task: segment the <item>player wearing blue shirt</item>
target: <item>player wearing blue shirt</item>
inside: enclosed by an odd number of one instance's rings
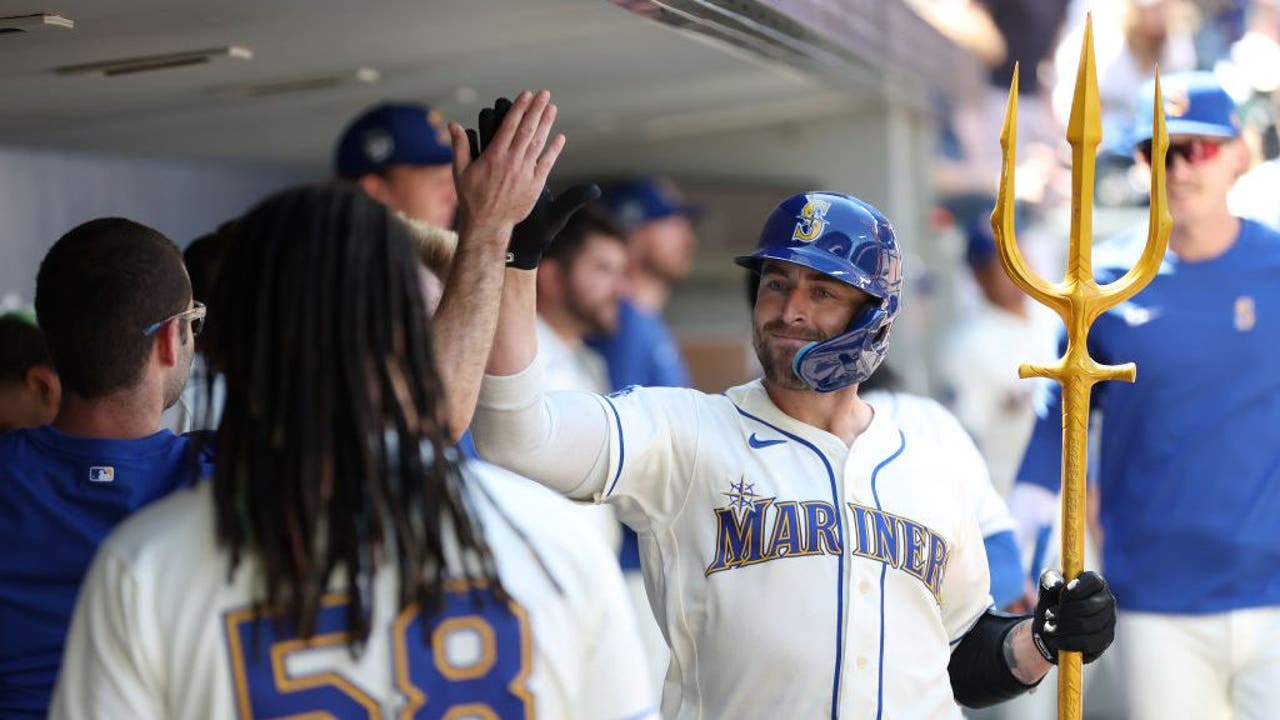
[[[1174,221],[1169,253],[1157,277],[1139,295],[1098,318],[1089,335],[1090,352],[1101,364],[1137,363],[1137,383],[1108,382],[1094,389],[1094,408],[1103,415],[1096,482],[1100,491],[1104,566],[1121,608],[1117,648],[1127,689],[1129,718],[1270,717],[1280,705],[1280,654],[1273,639],[1280,635],[1280,376],[1273,354],[1280,345],[1280,233],[1228,214],[1226,192],[1248,163],[1234,103],[1207,73],[1167,77],[1163,86],[1171,145],[1167,156],[1169,205]],[[1059,487],[1061,448],[1060,393],[1055,392],[1035,427],[1019,476],[1021,493],[1050,497]],[[1143,241],[1135,236],[1099,246],[1094,260],[1099,282],[1112,282],[1135,263]],[[1137,142],[1138,153],[1150,161],[1150,88],[1137,126],[1149,129]]]
[[[695,239],[689,220],[693,208],[682,203],[671,184],[661,179],[646,179],[607,187],[601,201],[628,231],[628,281],[630,296],[620,302],[616,331],[610,334],[592,339],[590,345],[605,357],[612,387],[618,389],[632,385],[684,387],[690,385],[689,373],[673,336],[661,314],[669,296],[671,285],[687,277],[691,268],[691,254]]]
[[[188,451],[188,440],[160,430],[160,414],[178,398],[186,381],[205,307],[195,302],[179,250],[161,233],[128,220],[113,218],[90,221],[70,231],[49,250],[37,276],[36,310],[64,391],[61,408],[52,426],[0,434],[0,590],[0,718],[45,718],[80,582],[101,540],[127,515],[191,481],[203,471]]]
[[[621,389],[632,385],[686,387],[691,384],[689,373],[672,333],[661,315],[641,309],[634,301],[625,298],[619,301],[616,333],[591,339],[588,343],[605,358],[613,388]]]

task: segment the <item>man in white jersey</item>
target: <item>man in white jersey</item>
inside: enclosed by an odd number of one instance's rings
[[[1002,498],[1008,495],[1035,418],[1034,399],[1036,383],[1018,378],[1017,366],[1021,363],[1052,363],[1055,359],[1055,331],[1060,324],[1034,303],[1013,282],[1001,267],[988,218],[975,219],[966,229],[967,241],[965,259],[982,297],[976,309],[956,321],[943,342],[939,371],[943,378],[949,406],[980,448],[995,488]]]
[[[664,717],[959,717],[956,701],[981,707],[1022,693],[1044,675],[1060,649],[1081,651],[1091,661],[1111,643],[1115,602],[1101,577],[1089,572],[1064,587],[1060,574],[1044,577],[1034,617],[1004,616],[991,610],[982,540],[964,486],[951,481],[948,459],[918,445],[859,398],[856,386],[880,365],[901,297],[900,255],[892,228],[879,211],[851,196],[813,191],[786,199],[767,219],[757,252],[738,261],[763,276],[753,315],[754,342],[765,378],[712,397],[687,389],[641,388],[607,397],[584,393],[544,394],[532,359],[536,352],[532,273],[508,270],[499,325],[473,428],[480,454],[578,499],[612,503],[639,536],[648,594],[673,653],[662,698]]]
[[[544,367],[546,390],[587,390],[606,394],[610,388],[608,371],[603,357],[584,342],[588,335],[611,332],[617,326],[619,302],[625,287],[628,260],[625,231],[598,206],[587,206],[574,215],[556,237],[537,267],[538,362]]]
[[[485,464],[455,462],[409,229],[353,186],[322,186],[288,191],[267,200],[239,223],[215,297],[211,365],[225,378],[226,404],[215,445],[219,463],[212,482],[170,497],[124,525],[102,546],[82,590],[53,707],[54,718],[407,717],[649,717],[656,714],[621,577],[609,552],[555,495]],[[546,142],[555,107],[526,95],[517,100],[484,154],[472,164],[461,151],[456,166],[467,221],[498,229],[493,237],[465,225],[461,236],[501,272],[513,223],[529,214],[564,138]],[[466,137],[455,126],[454,143],[465,150]],[[496,190],[474,195],[475,182]],[[487,301],[496,314],[497,291]]]

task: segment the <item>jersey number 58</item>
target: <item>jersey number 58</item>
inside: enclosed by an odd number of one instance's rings
[[[393,683],[401,701],[395,717],[404,719],[471,718],[531,718],[533,702],[526,685],[530,668],[531,637],[526,612],[514,602],[501,603],[487,590],[478,590],[461,583],[449,585],[441,611],[425,618],[414,605],[403,611],[392,627],[390,642]],[[337,594],[324,597],[312,639],[304,640],[276,626],[272,618],[258,617],[250,607],[233,611],[225,615],[225,629],[237,706],[241,720],[272,718],[382,718],[383,703],[343,675],[332,671],[290,671],[288,658],[304,651],[332,648],[345,653],[347,596]],[[425,635],[423,623],[430,624]]]

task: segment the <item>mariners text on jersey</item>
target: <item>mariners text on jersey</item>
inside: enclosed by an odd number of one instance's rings
[[[750,499],[753,494],[744,479],[730,494],[730,504],[714,511],[717,529],[714,558],[706,570],[706,575],[783,558],[828,554],[839,555],[844,552],[837,530],[836,512],[830,503],[821,501],[797,502],[793,501],[777,502],[774,498]],[[925,525],[878,509],[847,502],[847,509],[853,543],[849,551],[855,555],[882,563],[917,578],[938,598],[948,556],[947,543],[943,537]]]

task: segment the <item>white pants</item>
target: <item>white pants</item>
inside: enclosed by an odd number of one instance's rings
[[[1268,720],[1280,717],[1280,607],[1266,607],[1206,615],[1177,615],[1129,612],[1120,612],[1114,649],[1120,662],[1129,719],[1134,720],[1181,718],[1200,720]]]

